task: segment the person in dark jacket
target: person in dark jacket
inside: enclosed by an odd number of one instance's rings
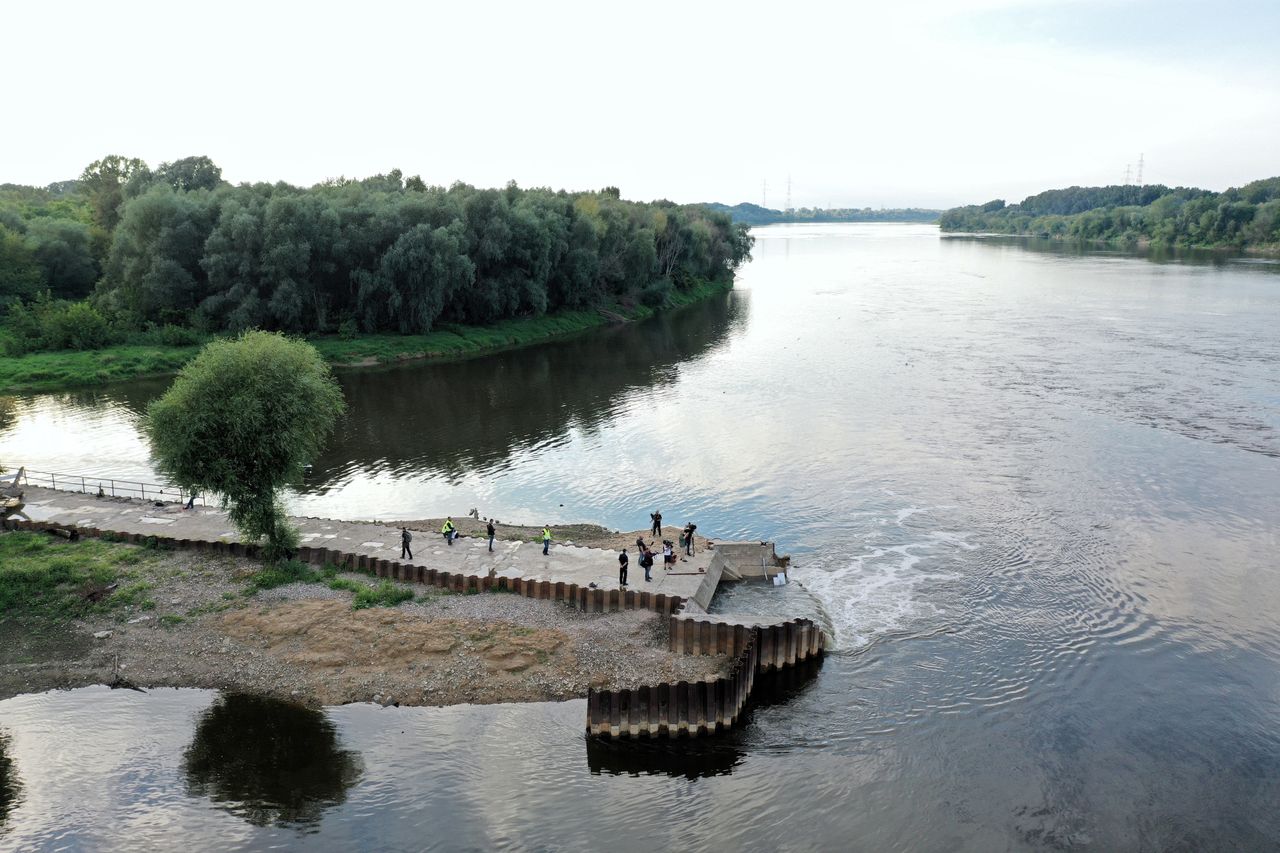
[[[489,519],[486,530],[488,541],[488,551],[493,553],[494,547],[494,542],[496,534],[495,526],[493,521]]]
[[[689,522],[684,529],[684,533],[686,552],[686,556],[693,556],[694,552],[694,534],[697,528],[696,524]]]
[[[620,551],[618,559],[619,565],[619,583],[620,587],[627,585],[629,558],[625,549]]]
[[[651,513],[652,531],[652,535],[657,536],[661,536],[661,529],[662,515],[660,510]]]
[[[402,548],[402,552],[401,559],[413,559],[411,548],[412,535],[407,528],[402,528],[401,532]]]
[[[644,579],[647,582],[651,582],[650,572],[654,562],[654,557],[653,552],[646,547],[642,550],[639,562],[644,571],[645,576]]]

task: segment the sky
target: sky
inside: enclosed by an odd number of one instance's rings
[[[1221,189],[1280,174],[1280,3],[1269,0],[893,0],[889,2],[563,2],[346,2],[45,2],[15,3],[5,11],[6,128],[0,135],[0,181],[40,185],[77,176],[87,163],[111,153],[140,157],[151,164],[207,154],[234,183],[282,180],[305,186],[331,177],[362,177],[398,168],[434,184],[549,186],[576,190],[618,185],[625,199],[787,203],[799,206],[943,207],[1030,194],[1059,186],[1122,183],[1144,158],[1143,182]]]

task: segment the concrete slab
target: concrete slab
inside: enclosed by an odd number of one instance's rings
[[[605,589],[619,589],[617,551],[553,543],[547,556],[543,556],[540,542],[498,540],[493,553],[487,551],[487,539],[461,538],[447,546],[440,535],[415,531],[413,564],[442,571],[474,575],[484,574],[590,585]],[[87,515],[93,517],[90,527],[150,535],[159,527],[174,538],[235,541],[239,539],[222,510],[203,506],[184,511],[181,504],[108,497],[86,501],[86,495],[27,486],[24,515],[32,521],[45,521],[81,526]],[[400,560],[400,530],[393,523],[357,522],[309,518],[292,518],[300,530],[301,542],[389,560]],[[705,551],[688,558],[682,556],[671,572],[663,570],[660,558],[647,583],[633,547],[630,551],[629,589],[674,595],[691,600],[699,590],[714,553]]]

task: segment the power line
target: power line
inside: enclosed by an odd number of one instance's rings
[[[1140,188],[1143,184],[1144,154],[1140,154],[1140,156],[1137,171],[1137,184]]]

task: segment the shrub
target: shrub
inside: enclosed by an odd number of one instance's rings
[[[414,593],[410,590],[399,587],[384,579],[377,587],[365,587],[355,594],[353,601],[353,609],[361,609],[376,606],[392,607],[414,598]]]
[[[317,573],[307,564],[294,560],[286,560],[267,566],[250,577],[249,586],[252,591],[258,591],[270,589],[294,583],[308,583],[318,580]]]
[[[644,305],[651,308],[658,308],[664,306],[672,290],[672,283],[670,279],[662,278],[652,282],[639,292],[639,301]]]

